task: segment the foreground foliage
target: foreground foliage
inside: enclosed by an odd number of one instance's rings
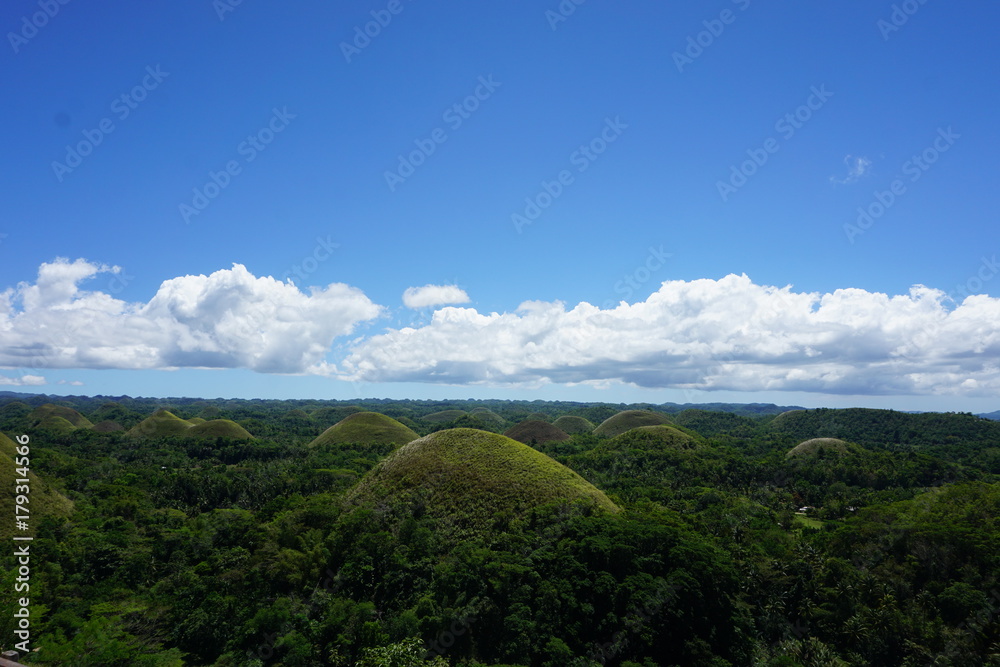
[[[33,521],[31,580],[32,655],[23,660],[36,665],[530,666],[779,665],[1000,665],[1000,425],[967,415],[908,415],[889,411],[811,410],[780,415],[691,410],[664,412],[670,423],[604,437],[585,432],[530,447],[493,434],[539,413],[603,422],[628,406],[487,402],[220,402],[180,401],[170,404],[82,399],[35,411],[51,399],[19,399],[0,406],[0,432],[32,435],[32,481],[49,503]],[[424,438],[405,449],[358,429],[355,442],[313,441],[337,421],[368,410],[388,415]],[[182,429],[136,437],[137,428],[159,408],[158,424],[232,422],[240,427],[193,439]],[[5,554],[0,587],[3,609],[14,608],[15,562]],[[571,494],[542,492],[561,475],[578,489]],[[839,438],[844,447],[807,446],[788,453],[810,438]],[[9,649],[14,618],[0,617],[0,636]],[[107,421],[123,426],[119,431],[96,431],[92,425]],[[425,477],[439,481],[431,488],[415,483]],[[583,497],[607,499],[604,510]],[[256,439],[224,437],[245,430]],[[482,430],[447,430],[472,423]]]

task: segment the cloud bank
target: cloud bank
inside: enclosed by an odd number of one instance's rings
[[[4,375],[0,375],[0,386],[41,386],[47,384],[46,379],[42,376],[26,374],[19,377],[11,377]]]
[[[915,285],[908,294],[892,296],[853,288],[820,294],[755,284],[745,275],[730,275],[718,280],[668,281],[642,302],[603,309],[585,302],[570,308],[559,302],[526,301],[511,313],[480,313],[475,308],[448,306],[435,310],[428,324],[349,340],[359,326],[388,312],[356,288],[338,283],[304,292],[290,283],[253,275],[241,264],[206,275],[183,276],[164,281],[148,303],[129,303],[100,290],[85,290],[80,285],[102,274],[113,277],[119,269],[82,260],[59,259],[41,266],[36,280],[0,292],[0,367],[20,369],[15,377],[0,376],[0,385],[41,385],[45,378],[29,369],[103,369],[242,368],[264,373],[322,373],[353,381],[442,383],[452,385],[533,386],[549,383],[608,385],[621,382],[643,387],[740,391],[805,391],[831,394],[996,396],[1000,389],[1000,299],[975,294],[956,304],[943,291]],[[419,308],[469,299],[457,286],[428,286],[406,290],[406,305]],[[346,354],[336,367],[325,362],[334,345]]]
[[[204,275],[178,277],[163,282],[149,303],[127,303],[101,291],[84,291],[79,284],[102,274],[117,274],[120,269],[79,259],[72,262],[61,258],[41,266],[35,283],[23,283],[0,294],[0,366],[21,368],[157,369],[182,367],[245,368],[268,373],[301,373],[321,368],[335,338],[352,333],[357,324],[376,318],[383,311],[358,289],[342,284],[332,284],[305,294],[292,284],[254,276],[242,265]]]
[[[795,292],[791,289],[756,285],[746,276],[729,275],[719,280],[667,281],[644,302],[603,310],[584,302],[570,309],[561,303],[524,302],[516,312],[481,314],[474,309],[450,307],[437,310],[428,326],[395,330],[366,339],[355,346],[343,365],[350,378],[374,382],[402,381],[459,384],[578,383],[626,382],[643,387],[746,391],[774,390],[877,395],[933,394],[990,395],[1000,390],[1000,299],[971,295],[953,309],[945,292],[915,285],[907,295],[893,296],[847,288],[824,294]]]

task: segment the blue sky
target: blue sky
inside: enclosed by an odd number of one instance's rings
[[[2,177],[0,374],[12,388],[53,393],[351,398],[361,396],[558,398],[618,401],[744,401],[980,411],[998,409],[998,239],[995,162],[998,149],[995,29],[1000,8],[983,3],[802,3],[778,7],[754,1],[692,3],[518,2],[495,4],[396,2],[270,4],[256,0],[108,6],[17,1],[0,10],[5,40]],[[403,291],[430,285],[419,306],[406,307]]]

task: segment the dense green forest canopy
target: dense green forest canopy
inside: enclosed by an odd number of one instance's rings
[[[20,660],[33,665],[465,666],[850,665],[1000,665],[1000,423],[968,414],[818,409],[768,405],[629,405],[549,401],[263,400],[41,396],[0,394],[0,452],[4,486],[13,486],[15,437],[29,434],[33,530],[30,601],[33,652]],[[15,607],[16,564],[8,548],[1,560],[3,609]],[[15,618],[0,618],[0,648],[13,648]],[[567,425],[559,440],[536,436]],[[502,436],[527,432],[521,443]]]

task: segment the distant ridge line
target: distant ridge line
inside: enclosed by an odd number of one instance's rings
[[[659,403],[637,402],[629,403],[591,400],[577,401],[554,399],[461,399],[384,398],[372,397],[347,399],[273,398],[253,398],[186,396],[139,396],[96,394],[92,395],[78,394],[55,394],[20,392],[4,390],[0,392],[0,400],[9,399],[25,401],[34,400],[65,401],[82,400],[91,401],[155,403],[159,407],[174,403],[186,404],[191,402],[214,401],[253,403],[281,403],[305,400],[311,400],[317,403],[340,404],[414,402],[423,405],[452,405],[460,403],[503,403],[528,405],[534,403],[556,403],[583,407],[592,406],[609,406],[625,410],[632,409],[653,410],[671,413],[691,409],[724,412],[738,412],[745,411],[763,416],[793,410],[807,410],[803,407],[792,405],[782,406],[772,403],[751,402],[739,403],[708,402],[704,403],[682,403],[669,402]]]

